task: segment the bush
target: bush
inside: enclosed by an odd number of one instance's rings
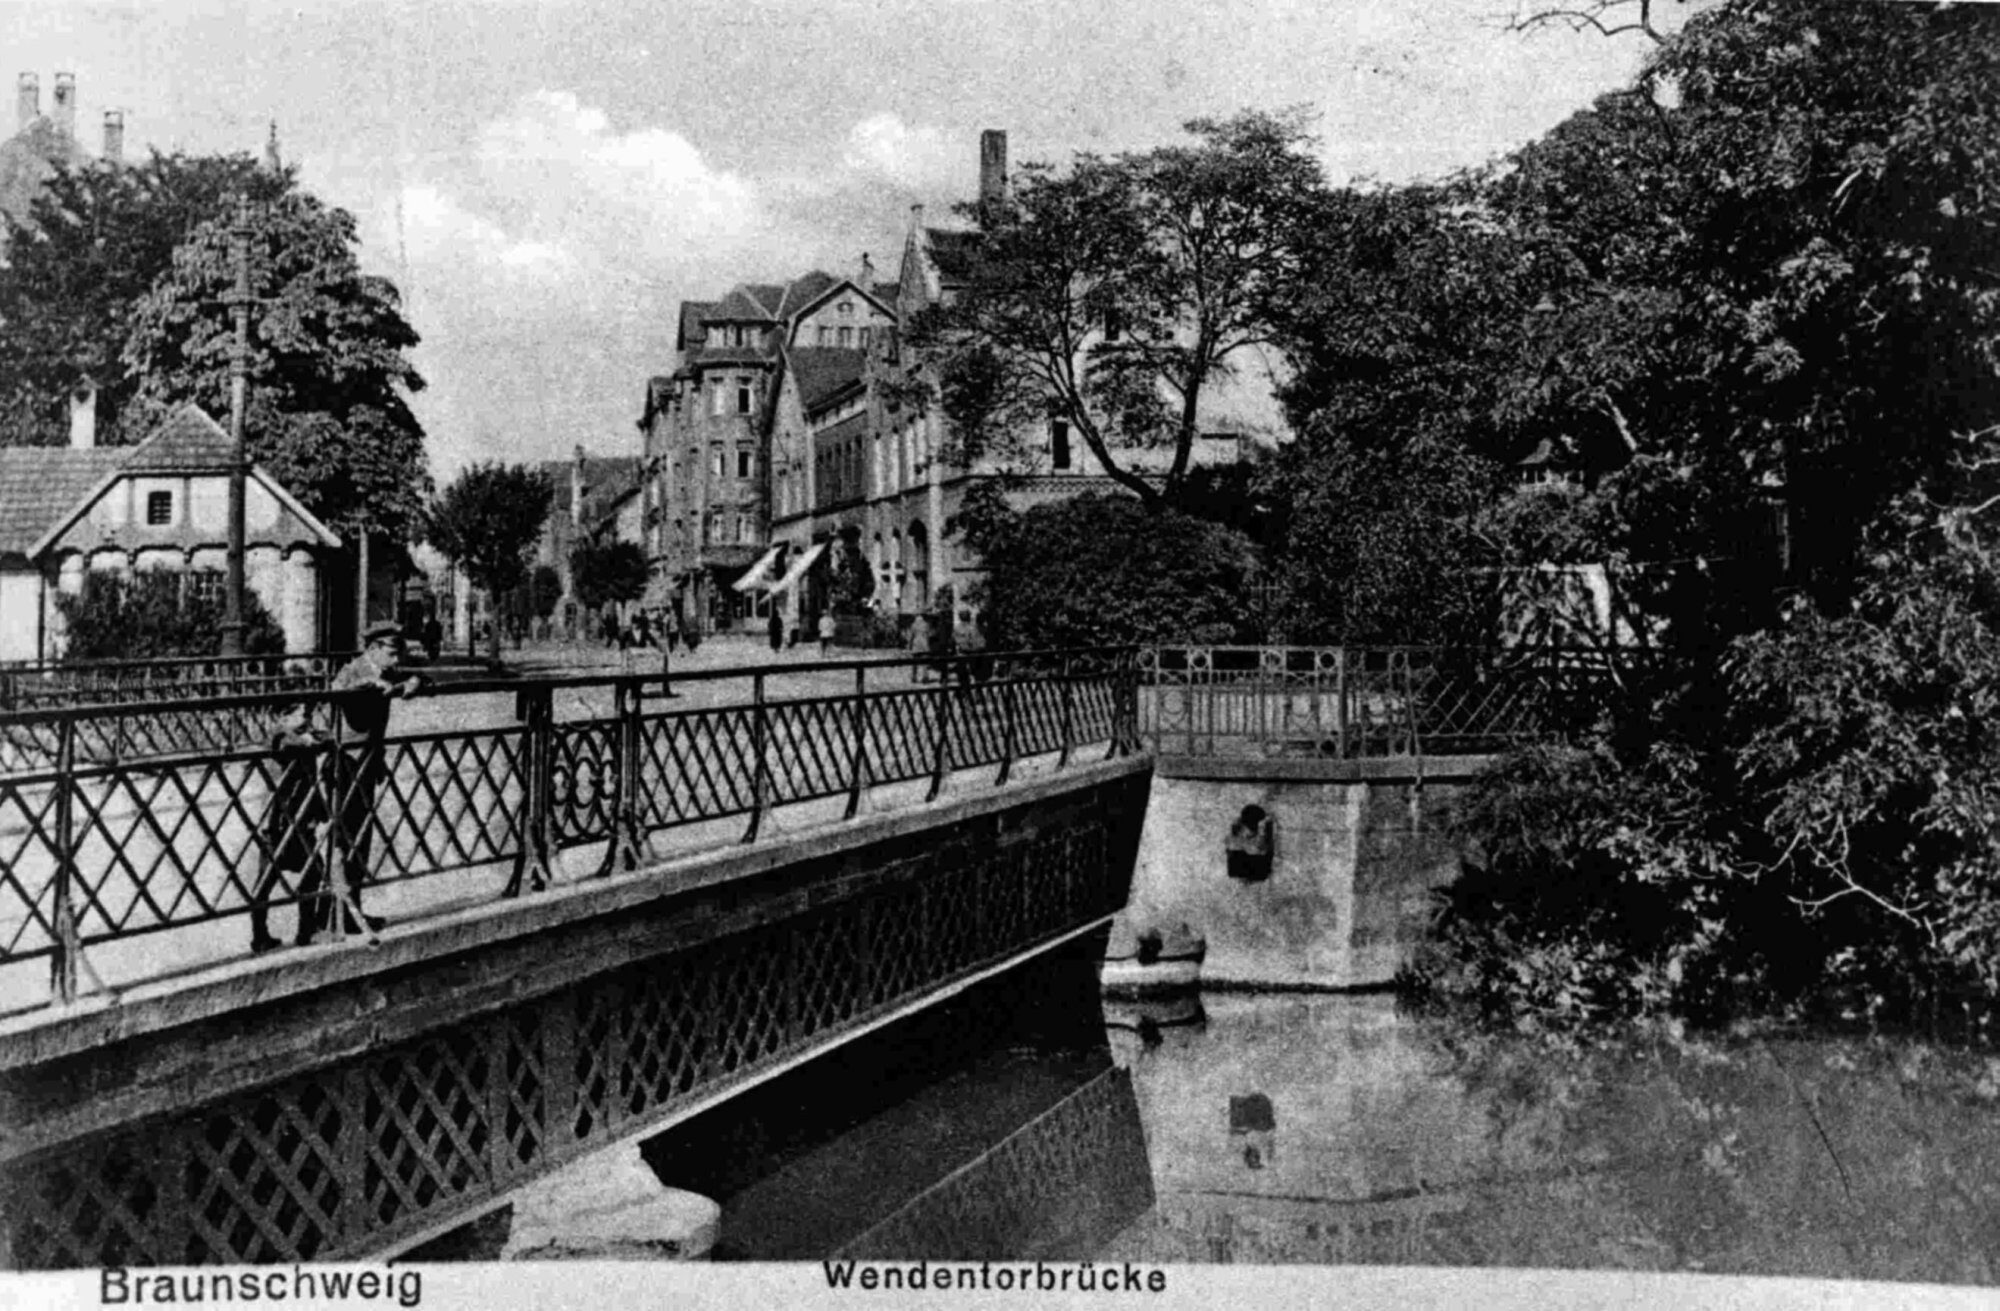
[[[1172,510],[1150,510],[1132,497],[1090,495],[1034,506],[1022,513],[988,506],[977,520],[961,515],[962,532],[983,560],[987,578],[978,594],[989,644],[1001,648],[1050,648],[1130,642],[1188,643],[1220,633],[1234,639],[1250,630],[1250,581],[1258,564],[1255,548],[1241,532]]]
[[[65,663],[219,655],[225,606],[220,588],[195,587],[195,576],[178,571],[144,570],[135,573],[87,572],[78,594],[58,594],[57,605],[65,624],[66,640],[62,657]],[[245,587],[243,654],[284,654],[284,635],[253,590]]]

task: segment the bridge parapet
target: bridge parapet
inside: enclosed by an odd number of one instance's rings
[[[1058,768],[1088,749],[1113,757],[1136,749],[1132,651],[1111,648],[931,661],[860,661],[680,674],[659,674],[458,684],[441,695],[468,712],[455,727],[381,739],[349,735],[331,693],[313,690],[123,707],[92,707],[0,716],[0,734],[27,729],[51,740],[50,758],[0,778],[0,980],[0,1010],[28,1004],[20,967],[46,961],[58,1002],[106,992],[87,954],[99,946],[247,918],[259,926],[279,907],[324,919],[328,940],[367,930],[354,902],[360,888],[449,880],[454,898],[520,897],[549,887],[579,863],[596,876],[624,872],[672,852],[682,831],[741,818],[750,842],[776,807],[832,799],[852,818],[872,787],[917,780],[935,797],[953,771],[991,765],[1002,783],[1022,759],[1047,755]],[[104,747],[109,724],[126,733],[136,723],[173,738],[173,724],[215,724],[230,743],[217,748],[197,733],[187,749],[124,755]],[[305,706],[324,739],[304,749],[242,744],[289,706]],[[911,681],[919,669],[938,675],[931,684]]]
[[[841,1044],[1101,930],[1126,899],[1150,786],[1150,759],[1133,755],[677,859],[507,902],[489,902],[398,931],[376,949],[298,954],[285,969],[253,961],[109,1006],[50,1009],[0,1048],[0,1266],[19,1268],[333,1260],[399,1250],[472,1217],[524,1183],[605,1146],[649,1133]]]
[[[1485,756],[1569,734],[1596,717],[1607,698],[1642,657],[1633,651],[1521,645],[1485,648],[1330,646],[1154,646],[1140,651],[1140,735],[1162,756],[1241,757],[1349,760],[1380,757]]]

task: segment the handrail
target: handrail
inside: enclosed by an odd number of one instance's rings
[[[46,767],[0,777],[0,967],[49,958],[55,998],[69,1002],[94,974],[87,952],[106,943],[249,915],[260,933],[280,906],[319,916],[325,937],[374,933],[360,906],[366,885],[450,876],[496,897],[527,897],[559,881],[618,874],[660,856],[670,829],[744,816],[753,842],[778,807],[823,799],[852,819],[872,786],[908,782],[937,795],[950,772],[993,765],[999,785],[1037,756],[1064,768],[1075,746],[1103,742],[1112,757],[1138,748],[1135,648],[1101,647],[1067,651],[776,664],[673,674],[670,694],[664,673],[549,677],[444,686],[441,697],[507,692],[513,712],[490,725],[359,739],[332,709],[340,694],[319,690],[0,716],[0,728],[30,726],[49,734],[56,749]],[[178,716],[216,716],[215,732],[246,739],[279,705],[308,705],[326,732],[319,745],[240,740],[186,754],[134,755],[132,735]],[[592,687],[612,691],[613,706],[558,719],[555,693]],[[783,678],[847,673],[854,681],[820,694],[774,695]],[[691,704],[693,687],[749,677],[752,696]],[[939,671],[937,687],[893,677],[895,669]],[[602,852],[565,871],[562,853],[586,847]],[[267,933],[258,949],[282,945]]]

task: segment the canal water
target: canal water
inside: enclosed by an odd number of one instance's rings
[[[812,1260],[827,1257],[1506,1266],[1787,1275],[2000,1284],[2000,1060],[1923,1043],[1842,1037],[1654,1038],[1572,1052],[1407,1011],[1389,996],[1221,994],[1171,1005],[1115,1005],[1097,999],[1086,961],[1003,980],[919,1021],[872,1036],[650,1140],[642,1154],[662,1182],[715,1198],[723,1208],[715,1259]]]

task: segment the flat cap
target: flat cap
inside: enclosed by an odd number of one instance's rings
[[[391,638],[401,638],[403,634],[400,624],[390,621],[382,621],[369,626],[363,634],[363,642],[373,642],[380,639]]]

